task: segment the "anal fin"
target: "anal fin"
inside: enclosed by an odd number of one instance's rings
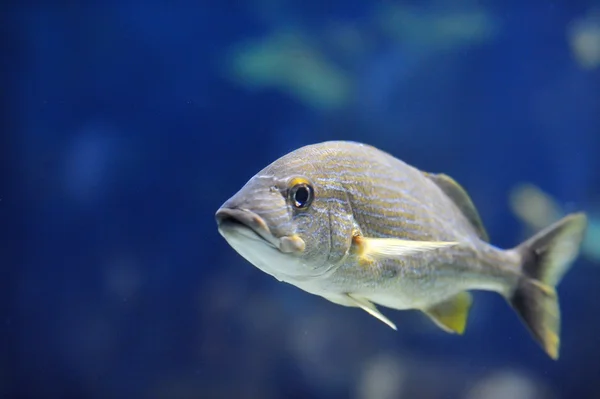
[[[368,313],[386,324],[393,329],[397,330],[396,325],[380,312],[373,303],[368,300],[367,299],[353,296],[350,294],[346,294],[350,301],[354,303],[358,307],[359,307]]]
[[[452,333],[463,334],[465,329],[469,313],[472,303],[472,298],[471,294],[465,291],[460,293],[449,299],[441,303],[435,305],[427,309],[423,310],[438,326],[447,332]]]

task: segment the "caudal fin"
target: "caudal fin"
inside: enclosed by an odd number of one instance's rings
[[[560,343],[560,311],[557,294],[555,289],[578,255],[587,225],[587,219],[584,213],[575,213],[567,216],[543,230],[516,248],[522,258],[522,278],[518,281],[517,286],[509,300],[511,304],[532,334],[551,358],[558,359]]]

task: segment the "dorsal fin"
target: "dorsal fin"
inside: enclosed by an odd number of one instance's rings
[[[479,238],[487,242],[489,238],[484,226],[475,207],[466,191],[452,178],[444,174],[435,174],[423,172],[425,176],[435,183],[457,206],[469,221],[475,230]]]

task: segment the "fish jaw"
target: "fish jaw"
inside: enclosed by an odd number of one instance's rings
[[[303,252],[305,245],[304,241],[297,235],[284,236],[279,238],[275,237],[271,232],[266,222],[257,214],[249,210],[241,208],[232,208],[222,207],[217,211],[216,216],[218,226],[220,234],[227,240],[227,236],[240,235],[250,240],[261,241],[267,244],[283,253],[299,253]]]
[[[246,209],[222,207],[217,211],[215,216],[217,221],[219,233],[227,240],[236,236],[246,237],[245,239],[261,242],[274,248],[278,248],[279,242],[271,233],[269,228],[262,218],[255,213]]]
[[[256,267],[280,281],[291,282],[294,278],[281,270],[281,265],[289,265],[292,271],[295,264],[299,262],[298,256],[304,249],[304,241],[296,235],[286,236],[278,238],[273,235],[264,220],[257,214],[246,209],[221,207],[215,215],[218,226],[218,230],[232,248]]]

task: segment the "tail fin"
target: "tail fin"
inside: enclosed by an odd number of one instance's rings
[[[551,358],[558,359],[560,343],[560,312],[557,294],[555,288],[578,255],[580,246],[583,239],[587,224],[587,219],[584,213],[575,213],[567,216],[548,227],[517,247],[516,251],[521,254],[523,275],[519,281],[515,290],[509,300],[512,306],[535,338]]]

